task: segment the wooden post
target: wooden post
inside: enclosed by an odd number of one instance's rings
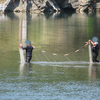
[[[21,13],[23,14],[20,14],[19,27],[19,44],[22,43],[24,47],[26,45],[25,42],[27,38],[27,17],[26,13]],[[20,61],[21,61],[19,69],[20,73],[20,76],[22,76],[25,62],[24,52],[20,47],[19,49],[20,57]]]
[[[27,17],[26,13],[23,14],[22,25],[22,42],[24,46],[26,45],[25,42],[27,39]]]
[[[19,44],[22,43],[22,23],[20,18],[19,23]],[[19,47],[20,59],[21,63],[24,63],[25,62],[24,53],[22,49],[20,48]]]
[[[91,45],[90,41],[88,41],[89,45],[88,47],[89,49],[89,62],[92,63],[92,54],[91,49]]]
[[[23,15],[21,14],[22,18],[20,18],[19,22],[19,44],[22,43],[24,47],[25,46],[26,46],[25,42],[27,39],[27,16],[25,12]],[[20,59],[21,63],[25,63],[24,52],[23,50],[19,48],[20,55]]]

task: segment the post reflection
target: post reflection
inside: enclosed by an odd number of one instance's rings
[[[95,81],[97,77],[98,71],[98,64],[90,64],[89,67],[89,81]]]
[[[25,47],[25,42],[27,39],[27,16],[25,12],[24,14],[20,14],[19,25],[19,44],[21,44],[22,43]],[[22,76],[25,62],[24,51],[20,48],[19,47],[20,60],[20,66],[19,70],[20,72],[20,76]]]

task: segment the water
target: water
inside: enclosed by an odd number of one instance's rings
[[[67,100],[100,100],[100,64],[96,64],[90,65],[89,60],[88,46],[85,46],[85,42],[91,39],[95,36],[100,40],[100,20],[100,13],[92,14],[88,14],[84,13],[80,14],[74,13],[63,13],[49,14],[41,15],[28,13],[27,15],[24,13],[8,13],[0,16],[0,72],[0,99],[3,100]],[[27,39],[31,40],[33,45],[35,46],[32,59],[30,64],[23,63],[20,58],[24,59],[25,53],[19,49],[19,43],[23,43],[24,46]],[[25,34],[25,30],[27,30],[27,34]],[[68,54],[67,57],[63,55]],[[100,56],[97,57],[100,59]],[[25,24],[27,21],[27,25]],[[78,52],[74,51],[78,50]]]

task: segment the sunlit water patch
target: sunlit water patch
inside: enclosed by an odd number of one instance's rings
[[[90,62],[82,61],[74,61],[60,62],[52,62],[42,61],[38,61],[36,62],[30,62],[33,64],[38,64],[42,66],[48,66],[46,65],[51,66],[65,67],[72,67],[73,64],[73,67],[88,67],[83,65],[88,65],[89,63]]]

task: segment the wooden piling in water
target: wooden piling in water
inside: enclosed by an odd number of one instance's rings
[[[19,21],[19,44],[21,44],[22,42],[23,46],[26,46],[25,42],[27,39],[27,16],[25,12],[24,14],[20,15],[22,16]],[[23,50],[19,48],[20,55],[20,59],[21,63],[25,63],[24,52]]]
[[[90,41],[88,41],[89,45],[88,44],[89,52],[89,62],[92,63],[92,56],[91,45]]]

